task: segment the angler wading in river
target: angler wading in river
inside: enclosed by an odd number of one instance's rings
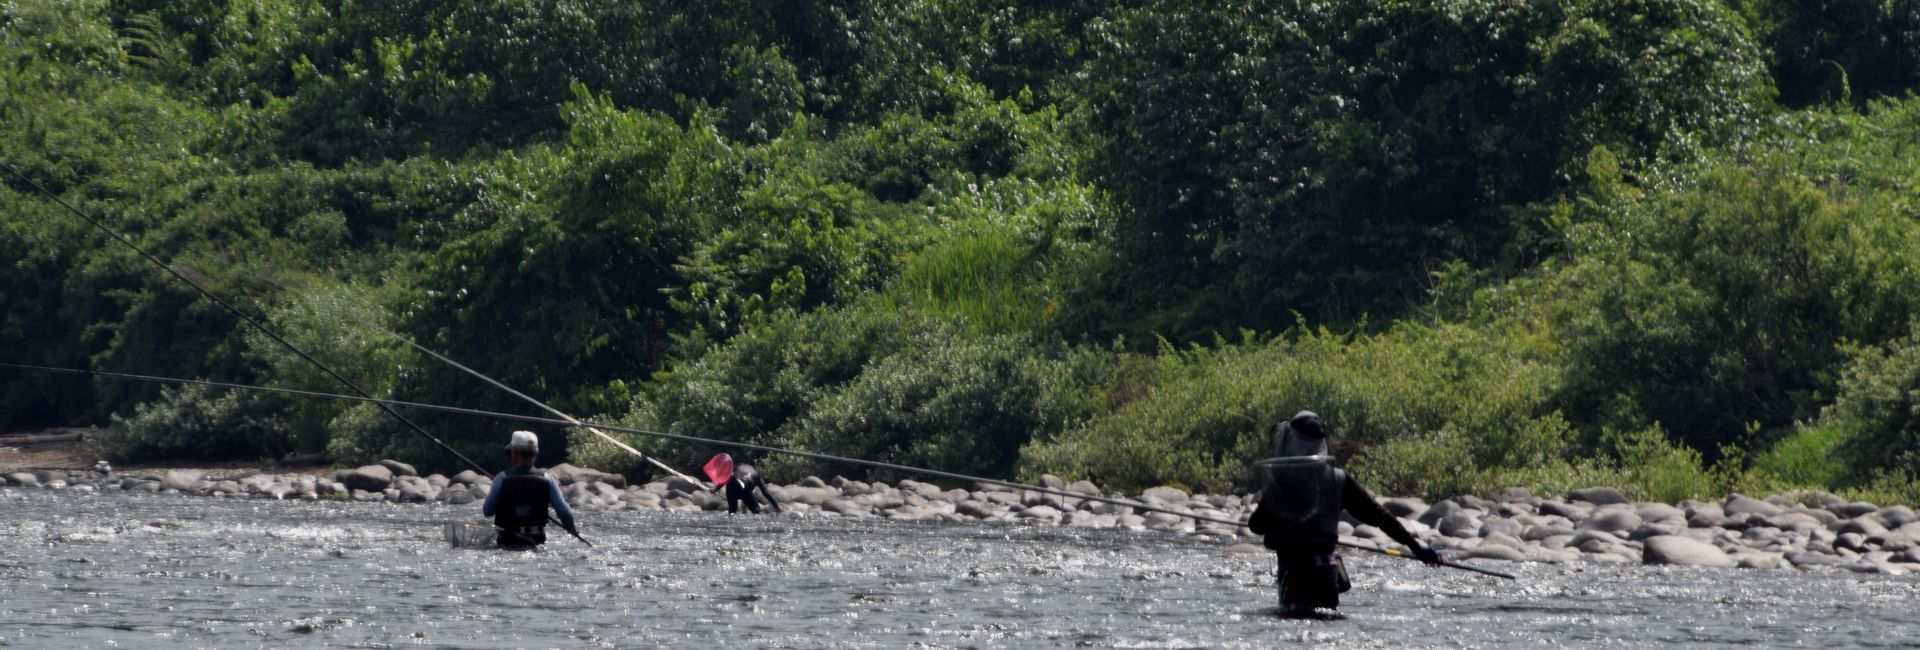
[[[573,511],[564,498],[556,479],[533,467],[534,458],[538,455],[538,438],[531,431],[513,431],[507,449],[513,467],[496,476],[483,506],[483,514],[493,517],[499,546],[505,548],[532,548],[546,542],[545,530],[549,506],[556,513],[561,526],[573,535],[579,535]]]
[[[1336,552],[1341,511],[1350,512],[1356,520],[1376,527],[1413,550],[1415,557],[1433,566],[1445,561],[1432,547],[1422,544],[1345,471],[1335,468],[1327,448],[1325,422],[1312,411],[1302,411],[1278,426],[1280,440],[1274,457],[1256,463],[1264,485],[1260,501],[1246,524],[1253,533],[1264,535],[1264,545],[1278,553],[1277,578],[1282,616],[1294,617],[1322,616],[1318,609],[1335,610],[1339,605],[1339,594],[1350,589],[1349,577]]]

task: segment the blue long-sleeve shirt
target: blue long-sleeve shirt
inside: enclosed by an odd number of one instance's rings
[[[548,484],[548,501],[564,528],[570,532],[576,532],[574,514],[564,497],[556,479],[549,475],[545,477]],[[496,514],[499,496],[502,492],[502,484],[509,474],[502,472],[494,477],[493,483],[483,504],[483,515],[491,517]]]

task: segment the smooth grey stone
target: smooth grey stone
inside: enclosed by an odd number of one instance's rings
[[[1510,535],[1496,532],[1482,538],[1479,547],[1496,546],[1504,546],[1523,550],[1531,546],[1525,542]]]
[[[901,521],[920,521],[938,518],[940,512],[924,506],[913,506],[909,505],[882,512],[884,518]]]
[[[1483,545],[1454,553],[1455,557],[1463,559],[1479,559],[1513,561],[1526,561],[1530,559],[1526,553],[1518,548],[1504,545],[1484,544]]]
[[[1663,522],[1682,523],[1687,521],[1687,513],[1680,508],[1662,503],[1653,502],[1635,503],[1635,512],[1646,522]]]
[[[1554,501],[1547,501],[1538,504],[1538,512],[1542,514],[1560,516],[1575,522],[1582,521],[1592,513],[1594,507],[1584,504],[1576,504]]]
[[[154,481],[142,481],[132,489],[138,491],[152,493],[158,493],[164,489],[161,483]]]
[[[163,488],[186,492],[192,490],[194,485],[200,481],[204,473],[188,470],[174,470],[168,472],[162,480]]]
[[[1655,565],[1702,566],[1732,568],[1739,564],[1715,545],[1687,537],[1674,535],[1661,535],[1648,538],[1643,542],[1643,564]]]
[[[491,485],[491,479],[470,469],[461,471],[450,479],[451,483],[456,483],[468,485]]]
[[[1754,526],[1744,530],[1741,535],[1741,539],[1759,542],[1766,542],[1780,539],[1783,535],[1783,530],[1769,526]]]
[[[630,505],[635,508],[651,509],[660,507],[662,500],[660,496],[651,492],[643,490],[630,490],[624,492],[620,497],[621,501]]]
[[[1028,507],[1041,506],[1048,506],[1058,508],[1066,507],[1061,496],[1036,491],[1028,490],[1021,494],[1021,504]]]
[[[1799,532],[1811,532],[1812,530],[1825,528],[1817,519],[1804,513],[1791,512],[1769,517],[1765,520],[1767,525],[1777,528]]]
[[[907,500],[896,493],[878,493],[858,496],[851,500],[870,509],[876,509],[880,510],[896,508],[907,504]]]
[[[1104,496],[1101,490],[1092,481],[1080,480],[1067,485],[1063,490],[1072,493],[1093,496]]]
[[[30,470],[43,486],[58,481],[65,482],[72,478],[65,472],[60,470],[42,469]]]
[[[345,485],[351,490],[375,492],[383,491],[391,485],[393,478],[392,470],[380,465],[369,465],[351,470],[340,470],[333,475],[335,480]]]
[[[1786,513],[1785,508],[1769,502],[1758,500],[1738,494],[1733,494],[1728,496],[1722,504],[1722,509],[1729,518],[1735,515],[1746,514],[1758,514],[1764,517],[1771,517]]]
[[[1420,513],[1424,512],[1430,507],[1418,498],[1388,498],[1379,500],[1381,507],[1396,518],[1416,518]]]
[[[1609,544],[1617,545],[1623,540],[1608,531],[1588,529],[1579,531],[1567,542],[1568,546],[1579,547],[1591,541],[1597,540]]]
[[[825,489],[831,487],[823,480],[816,476],[809,475],[798,481],[795,485],[802,487],[817,488]]]
[[[1888,532],[1887,528],[1876,518],[1869,515],[1861,515],[1839,523],[1834,529],[1837,533],[1843,534],[1854,533],[1864,536],[1869,536]]]
[[[351,491],[351,499],[355,501],[372,502],[385,501],[387,497],[384,492],[378,492],[355,489]]]
[[[1428,508],[1417,517],[1416,521],[1427,526],[1436,526],[1443,519],[1463,509],[1458,503],[1448,500],[1435,504]]]
[[[1777,569],[1782,567],[1783,559],[1780,554],[1757,552],[1748,552],[1732,555],[1739,568],[1762,569]]]
[[[1635,529],[1628,535],[1628,539],[1638,541],[1657,536],[1690,536],[1685,534],[1689,529],[1680,524],[1672,523],[1648,522]]]
[[[1920,521],[1920,515],[1916,515],[1915,511],[1905,505],[1896,505],[1883,508],[1874,515],[1890,530],[1897,529],[1907,524]]]
[[[409,483],[399,487],[396,501],[403,503],[420,503],[432,501],[435,495],[430,486],[422,486],[421,484]]]
[[[1120,526],[1124,528],[1135,530],[1145,530],[1145,517],[1137,514],[1125,514],[1118,516]]]
[[[1579,525],[1578,528],[1623,533],[1639,528],[1643,522],[1640,516],[1629,510],[1612,510],[1597,513]]]
[[[26,487],[41,487],[41,482],[37,476],[28,472],[16,472],[7,475],[8,480],[16,484]]]
[[[1785,559],[1797,567],[1824,566],[1835,566],[1843,564],[1843,560],[1832,555],[1805,551],[1790,551],[1785,554]]]
[[[1163,512],[1152,512],[1145,517],[1144,525],[1149,529],[1160,530],[1186,530],[1193,528],[1193,520],[1187,517]]]
[[[956,504],[956,513],[979,519],[985,519],[991,517],[995,514],[994,509],[986,504],[977,501],[967,500]]]
[[[1160,486],[1146,489],[1141,495],[1143,501],[1150,498],[1159,500],[1169,504],[1184,504],[1190,501],[1192,497],[1186,492],[1169,486]]]
[[[771,486],[769,491],[779,497],[782,503],[790,502],[807,504],[813,506],[822,506],[827,502],[844,496],[833,488],[821,487],[791,486],[782,488],[778,486]]]
[[[1767,496],[1763,501],[1774,504],[1783,508],[1789,508],[1797,505],[1795,501],[1783,495],[1776,494]]]
[[[1869,543],[1873,544],[1886,551],[1899,552],[1915,547],[1916,543],[1908,536],[1896,531],[1890,531],[1867,537]]]
[[[1500,491],[1495,500],[1505,503],[1524,503],[1530,505],[1535,504],[1538,500],[1529,489],[1522,487],[1509,487]]]
[[[384,459],[376,463],[387,468],[392,472],[394,476],[418,476],[418,473],[414,466],[391,459]]]
[[[897,490],[919,495],[923,497],[936,497],[944,491],[936,485],[910,479],[903,479],[897,483]]]
[[[704,491],[707,488],[677,476],[668,477],[664,480],[667,490],[678,490],[689,493]]]
[[[1857,532],[1847,532],[1839,534],[1834,544],[1838,548],[1842,548],[1859,552],[1867,551],[1866,536]]]
[[[1840,521],[1844,521],[1844,519],[1827,510],[1818,508],[1809,508],[1801,506],[1797,506],[1789,509],[1787,514],[1803,514],[1816,520],[1823,526],[1831,526]]]
[[[1495,504],[1485,499],[1472,495],[1468,494],[1454,497],[1452,500],[1457,502],[1465,509],[1478,510],[1484,512],[1491,511]]]
[[[450,479],[442,474],[436,473],[426,477],[427,483],[437,489],[445,489],[452,483]]]
[[[1118,518],[1112,515],[1098,515],[1083,511],[1075,511],[1067,514],[1064,524],[1072,527],[1111,528],[1117,524]]]
[[[1618,489],[1610,487],[1592,487],[1570,491],[1566,497],[1569,502],[1580,501],[1590,503],[1599,506],[1628,503],[1628,499]]]
[[[1463,538],[1476,537],[1482,525],[1478,518],[1465,512],[1455,512],[1442,519],[1436,529],[1442,534],[1450,537]]]
[[[1119,515],[1131,514],[1133,511],[1133,507],[1104,501],[1091,501],[1083,509],[1094,514]]]
[[[1845,519],[1851,519],[1876,513],[1880,508],[1876,505],[1865,502],[1853,502],[1831,506],[1826,509]]]
[[[821,504],[822,509],[843,515],[862,516],[870,514],[867,508],[851,500],[845,499],[832,499]]]
[[[1507,502],[1499,504],[1495,509],[1493,513],[1503,517],[1511,518],[1526,515],[1530,515],[1535,513],[1536,509],[1534,505],[1530,503],[1520,503]]]
[[[1492,517],[1485,519],[1477,532],[1477,536],[1484,538],[1494,534],[1502,534],[1516,537],[1522,534],[1523,526],[1515,520],[1502,517]]]
[[[215,483],[213,487],[213,492],[221,492],[231,494],[239,494],[247,492],[238,482],[231,480],[223,480]]]
[[[1017,505],[1022,504],[1022,494],[1017,492],[996,491],[986,493],[986,500],[990,503],[997,505],[1004,506]]]
[[[1687,525],[1693,528],[1712,529],[1723,528],[1726,520],[1717,508],[1711,511],[1698,510],[1691,513],[1687,519]]]
[[[1539,542],[1553,537],[1564,536],[1571,537],[1577,532],[1570,525],[1548,524],[1529,526],[1521,534],[1521,539],[1532,542]]]
[[[1064,490],[1068,484],[1064,480],[1057,476],[1050,474],[1042,474],[1039,480],[1040,486],[1058,490]]]

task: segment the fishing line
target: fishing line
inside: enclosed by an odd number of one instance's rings
[[[9,164],[0,163],[7,171],[54,201],[72,214],[126,246],[179,280],[194,288],[203,296],[233,313],[262,333],[364,398],[372,399],[372,395],[357,384],[292,343],[259,320],[220,297],[202,285],[172,267],[134,242],[82,211]],[[413,431],[425,437],[482,473],[492,477],[492,472],[385,404],[374,402],[383,411],[405,424]],[[583,543],[587,540],[575,534]]]
[[[567,420],[406,401],[336,394],[322,392],[83,369],[74,369],[0,362],[0,367],[70,374],[82,374],[121,379],[166,383],[192,384],[218,388],[283,394],[312,398],[373,402],[393,406],[488,418],[568,426],[591,426],[612,431],[800,457],[898,471],[907,473],[988,484],[1058,496],[1127,506],[1139,510],[1163,513],[1240,528],[1244,522],[1173,510],[1131,500],[1063,491],[1052,488],[883,462],[741,442],[714,439],[599,423],[574,423]],[[1408,557],[1399,551],[1341,541],[1340,545],[1394,557]],[[1447,562],[1443,566],[1513,579],[1512,575]]]
[[[406,345],[517,397],[594,434],[619,448],[676,476],[696,484],[704,483],[685,474],[600,430],[586,424],[548,404],[508,386],[497,380],[371,321],[360,319],[355,319],[358,324]],[[305,298],[305,294],[294,290],[255,270],[237,264],[233,266],[277,288],[284,292]]]

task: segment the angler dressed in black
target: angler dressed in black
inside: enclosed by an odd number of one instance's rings
[[[729,513],[737,513],[739,504],[744,503],[750,513],[758,514],[760,510],[753,492],[756,486],[775,512],[783,512],[780,505],[768,489],[766,481],[751,464],[742,463],[734,465],[730,479],[714,488],[715,493],[724,490],[728,505]]]
[[[565,500],[556,479],[533,467],[534,458],[538,453],[538,438],[530,431],[514,431],[507,449],[514,467],[496,476],[483,506],[483,514],[494,518],[498,545],[505,548],[530,548],[546,543],[545,528],[548,518],[548,507],[552,508],[562,526],[571,533],[579,535],[573,511]]]
[[[1264,535],[1264,545],[1279,554],[1278,578],[1282,615],[1294,617],[1316,616],[1316,608],[1338,609],[1340,593],[1351,588],[1347,574],[1335,552],[1341,511],[1346,511],[1362,523],[1373,525],[1413,551],[1415,557],[1431,565],[1445,562],[1431,547],[1422,544],[1347,473],[1334,467],[1327,449],[1325,425],[1319,415],[1304,410],[1279,426],[1280,442],[1274,458],[1255,463],[1265,484],[1261,500],[1246,523],[1253,533]]]

